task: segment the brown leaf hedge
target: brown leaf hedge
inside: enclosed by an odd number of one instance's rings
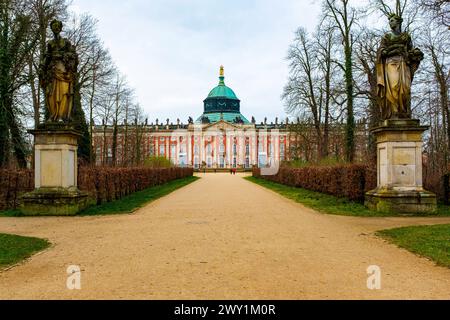
[[[375,189],[377,185],[377,173],[376,168],[367,165],[359,164],[342,164],[344,165],[322,166],[311,166],[299,168],[286,167],[282,167],[277,175],[273,176],[261,176],[259,168],[253,168],[253,176],[294,187],[302,188],[339,197],[347,198],[353,201],[364,202],[364,196],[366,192]],[[446,196],[450,199],[450,186],[445,185],[445,177],[430,170],[424,165],[424,188],[437,194],[439,200],[445,202]]]
[[[339,197],[347,198],[353,201],[364,202],[364,196],[366,192],[376,188],[377,184],[377,176],[376,169],[372,170],[368,166],[355,164],[347,165],[319,166],[311,166],[299,168],[281,167],[277,175],[271,176],[261,176],[259,168],[253,168],[253,176],[262,178],[271,181],[293,187],[306,189]]]
[[[80,190],[87,192],[96,200],[97,204],[114,201],[131,194],[148,188],[193,175],[193,168],[147,168],[143,167],[133,168],[88,167],[80,167],[78,171],[78,185]],[[23,194],[34,190],[34,170],[26,170],[0,169],[0,210],[13,209],[17,208],[20,204],[20,199]]]
[[[17,208],[20,202],[21,195],[34,189],[34,172],[31,170],[18,170],[0,169],[0,210],[5,210],[11,208]]]

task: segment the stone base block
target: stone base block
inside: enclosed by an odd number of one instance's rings
[[[82,192],[75,188],[70,188],[66,189],[62,188],[40,188],[23,196],[23,203],[21,207],[22,213],[26,216],[73,216],[93,204],[87,193]]]
[[[381,189],[377,189],[366,193],[365,204],[369,209],[381,212],[407,214],[431,214],[436,212],[437,208],[437,199],[435,194],[424,190],[405,191]]]

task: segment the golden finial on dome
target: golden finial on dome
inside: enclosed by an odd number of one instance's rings
[[[223,77],[224,77],[224,68],[223,64],[220,68],[220,76]]]

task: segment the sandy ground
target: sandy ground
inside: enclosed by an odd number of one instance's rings
[[[329,299],[450,299],[450,269],[435,266],[432,262],[389,244],[373,235],[376,230],[409,225],[450,223],[450,218],[361,218],[324,215],[311,210],[236,176],[225,174],[211,174],[190,185],[154,202],[132,215],[97,217],[57,218],[0,218],[0,232],[47,238],[53,243],[52,247],[22,264],[0,273],[0,299]],[[367,290],[367,267],[378,264],[382,272],[382,290]],[[68,265],[80,265],[82,290],[68,290],[66,286]]]

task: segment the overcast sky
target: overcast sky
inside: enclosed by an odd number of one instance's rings
[[[203,102],[210,90],[218,84],[219,68],[222,63],[225,67],[226,84],[233,89],[241,100],[241,112],[248,118],[254,115],[259,123],[266,115],[270,121],[286,116],[283,103],[280,98],[289,73],[285,57],[295,30],[301,26],[313,31],[320,13],[319,1],[303,0],[151,0],[73,0],[72,9],[79,13],[88,12],[99,20],[98,32],[119,68],[136,92],[138,101],[151,121],[170,118],[174,123],[178,117],[185,123],[189,115],[196,119],[203,113]]]

